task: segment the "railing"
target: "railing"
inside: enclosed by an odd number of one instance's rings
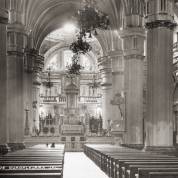
[[[63,97],[59,96],[43,96],[41,95],[40,97],[43,103],[62,103],[60,104],[66,103],[66,97],[62,96]]]
[[[101,96],[80,96],[79,99],[79,103],[100,103],[101,101]]]
[[[54,103],[65,104],[67,100],[65,96],[45,96],[41,95],[40,98],[41,98],[41,102],[44,103]],[[90,104],[94,103],[94,104],[102,102],[101,101],[101,96],[80,96],[79,99],[79,103],[90,103]]]

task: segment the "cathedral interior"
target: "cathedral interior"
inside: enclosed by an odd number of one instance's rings
[[[104,172],[104,176],[111,178],[178,178],[178,48],[178,0],[0,0],[0,166],[0,178],[17,178],[21,177],[30,178],[44,177],[51,178],[70,178],[78,176],[67,176],[63,173],[64,157],[65,153],[83,154]],[[25,161],[29,163],[28,167],[22,168]],[[125,163],[124,159],[133,160],[132,163]],[[142,170],[143,163],[149,170]],[[132,164],[139,165],[132,170]],[[93,176],[93,178],[102,178],[102,176]],[[44,166],[40,163],[44,161]]]

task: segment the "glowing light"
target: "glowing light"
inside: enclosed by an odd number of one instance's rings
[[[68,24],[65,24],[63,28],[65,32],[70,33],[74,33],[76,29],[75,25],[71,23],[66,23]]]

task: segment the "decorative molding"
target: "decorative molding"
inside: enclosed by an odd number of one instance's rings
[[[169,20],[158,20],[151,22],[147,22],[145,26],[147,29],[152,29],[161,27],[165,27],[171,29],[169,30],[173,30],[177,25],[177,24]]]
[[[138,54],[132,54],[128,55],[124,55],[124,59],[129,60],[134,59],[138,59],[142,60],[146,57],[145,56]]]
[[[7,52],[8,57],[9,56],[18,56],[23,57],[24,55],[25,54],[21,51],[19,51],[11,50],[13,51],[9,50]]]

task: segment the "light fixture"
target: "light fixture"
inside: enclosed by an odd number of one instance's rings
[[[54,85],[53,84],[51,81],[51,70],[50,66],[47,70],[47,74],[48,76],[47,81],[43,82],[43,83],[47,88],[52,89],[50,88]]]
[[[105,13],[101,12],[97,7],[96,1],[94,0],[85,0],[84,3],[84,7],[78,11],[78,12],[77,16],[80,28],[80,32],[82,36],[86,36],[86,33],[90,33],[89,34],[90,39],[92,36],[93,31],[96,36],[97,34],[97,29],[107,30],[109,27],[110,22],[109,21],[109,16]]]
[[[87,39],[83,39],[85,38],[81,36],[83,35],[79,35],[77,41],[73,42],[70,46],[71,47],[69,47],[71,51],[75,54],[81,55],[79,54],[85,54],[90,51],[92,50],[92,48],[90,44],[85,40]]]
[[[74,75],[80,75],[80,70],[84,68],[84,67],[80,65],[79,61],[80,57],[78,54],[74,54],[72,58],[72,64],[67,66],[66,66],[68,70],[67,72],[67,76],[70,77],[72,77]]]

